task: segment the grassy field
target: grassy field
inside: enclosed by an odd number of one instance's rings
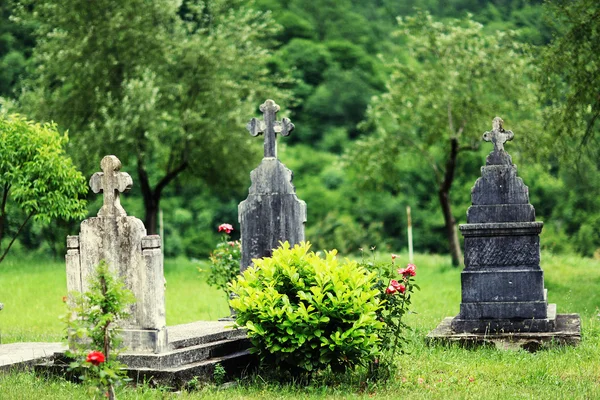
[[[196,391],[175,394],[147,388],[128,389],[119,394],[119,399],[208,398],[214,399],[345,398],[422,398],[551,399],[600,398],[600,322],[597,317],[600,300],[600,261],[570,256],[554,256],[544,253],[542,264],[549,301],[557,304],[559,313],[579,313],[582,318],[583,335],[581,346],[547,349],[533,354],[523,351],[502,351],[486,348],[468,350],[453,346],[426,346],[424,336],[445,317],[457,314],[460,301],[460,271],[451,267],[447,257],[417,255],[415,262],[418,268],[417,282],[423,289],[414,296],[413,311],[407,322],[414,330],[408,334],[407,354],[398,359],[399,375],[386,385],[367,385],[345,379],[327,385],[316,383],[308,387],[298,388],[291,384],[283,386],[265,382],[259,377],[241,383],[237,387],[224,390],[209,386]],[[0,329],[3,343],[19,341],[55,341],[60,339],[62,327],[57,317],[65,310],[61,299],[65,292],[64,263],[39,263],[13,259],[0,265],[0,300],[7,306],[0,314]],[[198,265],[185,260],[168,260],[165,267],[167,282],[167,319],[169,325],[201,319],[215,319],[228,313],[224,296],[204,284],[202,275],[196,270]],[[0,399],[67,399],[90,398],[85,388],[59,380],[45,380],[28,373],[12,373],[0,377]]]

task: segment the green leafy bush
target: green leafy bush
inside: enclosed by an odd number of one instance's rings
[[[247,328],[250,339],[263,362],[296,374],[309,373],[331,367],[335,372],[353,368],[357,365],[368,365],[378,356],[381,342],[378,332],[383,328],[383,322],[378,319],[380,309],[379,290],[375,288],[378,276],[352,261],[346,260],[340,262],[336,256],[337,251],[325,252],[324,259],[310,250],[310,243],[302,243],[291,248],[286,242],[273,252],[272,257],[254,260],[254,265],[230,285],[236,297],[229,301],[237,316],[236,325]]]

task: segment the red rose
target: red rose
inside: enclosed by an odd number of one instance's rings
[[[400,293],[404,294],[406,290],[406,287],[402,284],[400,284],[398,289],[397,289]]]
[[[386,294],[392,294],[396,293],[397,290],[391,285],[387,288],[386,289]]]
[[[415,276],[416,274],[416,266],[413,264],[408,264],[406,269],[398,269],[398,273],[404,276]]]
[[[105,357],[103,353],[99,351],[92,351],[87,355],[86,360],[86,362],[90,362],[94,365],[98,365],[101,363],[105,362]]]
[[[402,285],[396,280],[393,280],[393,278],[390,282],[390,287],[391,285],[394,289],[399,290]]]
[[[224,223],[224,224],[219,225],[218,230],[218,232],[224,232],[227,234],[231,233],[234,230],[232,225]]]

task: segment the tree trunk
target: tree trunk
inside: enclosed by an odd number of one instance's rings
[[[175,168],[167,172],[165,176],[160,180],[153,190],[150,185],[148,174],[142,160],[138,158],[138,173],[145,211],[145,218],[144,216],[145,225],[148,235],[153,235],[158,233],[158,226],[157,226],[159,207],[161,197],[163,189],[183,171],[187,168],[188,164],[185,160]]]
[[[438,192],[440,203],[444,217],[446,234],[452,259],[452,265],[458,268],[462,263],[462,256],[455,219],[452,212],[450,197],[450,191],[454,178],[457,156],[459,151],[458,138],[450,138],[451,149],[446,164],[444,179],[441,183]]]
[[[158,233],[158,223],[157,225],[160,198],[157,198],[151,194],[147,199],[144,195],[145,217],[145,225],[148,235],[153,235]]]
[[[449,192],[447,192],[440,190],[438,194],[444,217],[446,236],[449,246],[452,259],[452,265],[456,267],[460,266],[462,263],[462,254],[458,237],[456,222],[451,210],[451,204],[449,196]]]

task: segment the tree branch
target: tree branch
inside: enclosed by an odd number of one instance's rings
[[[183,171],[187,168],[189,164],[185,159],[181,164],[174,169],[168,172],[159,182],[156,187],[154,191],[155,195],[159,197],[163,189]]]
[[[30,219],[35,213],[36,212],[33,212],[29,214],[29,215],[21,225],[18,230],[16,234],[13,237],[11,241],[5,250],[0,258],[0,263],[3,261],[11,247],[23,229],[24,227]]]
[[[1,250],[2,240],[4,235],[6,220],[6,206],[8,195],[11,185],[7,183],[4,187],[4,190],[2,198],[2,202],[0,205],[0,248]]]

